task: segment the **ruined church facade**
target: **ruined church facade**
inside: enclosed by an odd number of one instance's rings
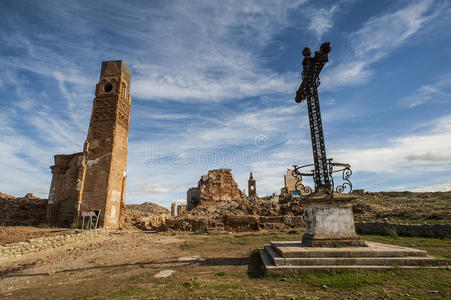
[[[55,155],[55,165],[51,167],[53,175],[50,189],[47,216],[49,223],[61,226],[71,226],[75,224],[79,224],[81,212],[95,212],[99,221],[99,226],[114,229],[118,228],[122,218],[125,205],[126,177],[126,166],[131,103],[130,90],[131,72],[123,61],[104,61],[102,65],[100,79],[96,87],[96,91],[87,138],[85,142],[83,152],[67,155]]]

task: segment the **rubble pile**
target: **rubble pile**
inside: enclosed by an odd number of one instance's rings
[[[121,229],[134,229],[145,230],[158,229],[163,227],[165,222],[171,216],[170,211],[165,208],[161,206],[151,202],[146,202],[141,204],[135,205],[126,205],[125,216],[125,220],[121,225]]]
[[[263,199],[257,198],[246,198],[240,202],[229,201],[217,203],[214,205],[200,205],[189,211],[185,215],[166,220],[165,230],[194,231],[222,230],[240,232],[245,231],[272,230],[283,230],[300,228],[304,226],[302,204],[296,199],[292,199],[291,196],[287,199],[280,199],[276,196]]]

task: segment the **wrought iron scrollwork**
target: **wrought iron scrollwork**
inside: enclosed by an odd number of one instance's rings
[[[352,174],[351,166],[349,164],[341,163],[333,163],[331,158],[330,160],[329,158],[329,166],[330,170],[329,173],[331,178],[333,190],[334,188],[336,192],[343,193],[345,193],[346,190],[348,194],[352,192],[352,184],[350,180],[350,177]],[[335,187],[333,186],[335,185],[333,175],[335,173],[340,173],[341,171],[343,183],[342,184]],[[338,170],[334,170],[334,167],[340,168]]]
[[[313,170],[309,173],[305,173],[300,171],[301,169],[314,166],[315,165],[311,164],[309,165],[299,166],[293,165],[294,168],[292,172],[293,177],[296,179],[295,190],[302,196],[306,196],[312,193],[314,191],[311,187],[303,185],[302,176],[314,176],[314,172]]]
[[[339,193],[352,193],[352,184],[350,180],[350,177],[352,174],[351,166],[349,164],[341,163],[336,163],[332,162],[332,159],[327,159],[327,167],[330,183],[331,181],[331,192],[335,191]],[[303,176],[312,177],[314,178],[315,174],[315,170],[311,170],[308,172],[301,170],[310,167],[314,167],[314,164],[310,164],[301,166],[293,165],[293,169],[292,174],[296,181],[295,187],[297,192],[303,197],[310,195],[313,191],[312,188],[303,184]],[[342,184],[335,186],[334,174],[341,173],[341,178]]]

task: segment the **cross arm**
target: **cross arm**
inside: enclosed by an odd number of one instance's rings
[[[300,86],[296,93],[295,102],[299,103],[307,99],[309,87],[310,84],[318,84],[317,79],[321,71],[324,66],[328,61],[328,54],[331,50],[331,44],[328,42],[321,44],[320,51],[316,51],[314,58],[310,57],[311,51],[309,47],[304,48],[303,53],[304,58],[302,63],[303,67],[302,77],[302,81]]]

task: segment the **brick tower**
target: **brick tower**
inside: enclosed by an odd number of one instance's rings
[[[126,177],[126,164],[128,144],[129,124],[131,103],[130,90],[131,72],[123,61],[104,61],[102,65],[100,80],[96,87],[96,96],[94,100],[90,124],[87,139],[85,143],[85,153],[86,169],[78,211],[96,211],[99,215],[99,225],[108,228],[118,228],[119,220],[125,199]]]
[[[250,171],[250,176],[248,182],[248,194],[250,198],[255,198],[257,197],[256,190],[256,181],[253,177],[252,171],[251,173]]]

